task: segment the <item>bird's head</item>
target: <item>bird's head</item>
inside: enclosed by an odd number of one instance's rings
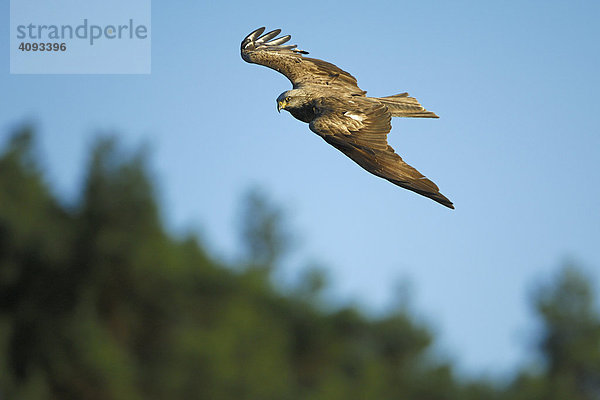
[[[304,102],[304,97],[299,89],[293,89],[282,93],[278,96],[277,100],[277,109],[279,113],[283,109],[290,110],[288,109],[301,108]]]

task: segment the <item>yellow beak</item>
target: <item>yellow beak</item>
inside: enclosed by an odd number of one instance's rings
[[[285,109],[285,107],[286,107],[288,103],[284,101],[280,101],[279,103],[278,101],[277,108],[278,112],[282,111],[281,110],[281,109]]]

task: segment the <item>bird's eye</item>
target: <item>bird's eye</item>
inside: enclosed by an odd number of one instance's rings
[[[286,97],[285,100],[287,102],[288,102],[292,99],[290,97]]]

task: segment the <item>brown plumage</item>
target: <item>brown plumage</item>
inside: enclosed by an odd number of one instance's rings
[[[402,159],[387,142],[387,135],[391,129],[391,117],[405,117],[438,118],[436,114],[427,110],[414,98],[405,93],[392,96],[377,98],[367,97],[366,92],[360,89],[355,78],[347,72],[328,62],[303,56],[308,52],[297,49],[295,45],[283,45],[292,37],[288,35],[280,38],[275,38],[281,33],[279,29],[263,34],[265,27],[252,31],[241,43],[241,56],[245,61],[269,67],[285,75],[292,83],[293,89],[283,93],[277,98],[278,110],[284,109],[290,112],[295,118],[308,123],[311,130],[349,157],[364,169],[397,185],[432,199],[449,208],[454,208],[452,202],[439,192],[438,187],[414,168],[407,164]]]

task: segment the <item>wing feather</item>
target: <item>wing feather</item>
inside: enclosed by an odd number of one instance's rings
[[[454,208],[452,202],[441,193],[437,185],[403,160],[387,142],[387,135],[391,128],[391,114],[385,105],[367,98],[358,101],[355,97],[352,102],[359,105],[350,111],[346,111],[350,103],[345,104],[341,101],[335,101],[322,99],[316,106],[323,112],[309,124],[311,130],[319,135],[327,142],[342,152],[366,170],[397,185],[427,197],[449,208]]]
[[[260,27],[249,34],[245,39],[246,40],[254,41],[256,39],[263,33],[266,28],[264,27]]]
[[[257,41],[258,42],[267,42],[272,39],[279,35],[281,33],[281,29],[276,29],[274,30],[269,32],[261,36]]]
[[[331,63],[321,60],[302,56],[309,52],[297,49],[296,45],[281,45],[291,39],[290,34],[277,39],[276,37],[281,31],[277,29],[263,35],[265,28],[261,27],[251,33],[241,42],[241,56],[245,61],[265,66],[280,72],[287,77],[295,88],[310,86],[319,86],[337,89],[342,89],[349,94],[363,96],[367,93],[359,88],[355,77]]]
[[[275,39],[269,42],[269,45],[274,46],[279,46],[284,43],[288,42],[291,38],[291,35],[287,35],[280,38]],[[290,48],[295,48],[295,45],[291,45]]]

